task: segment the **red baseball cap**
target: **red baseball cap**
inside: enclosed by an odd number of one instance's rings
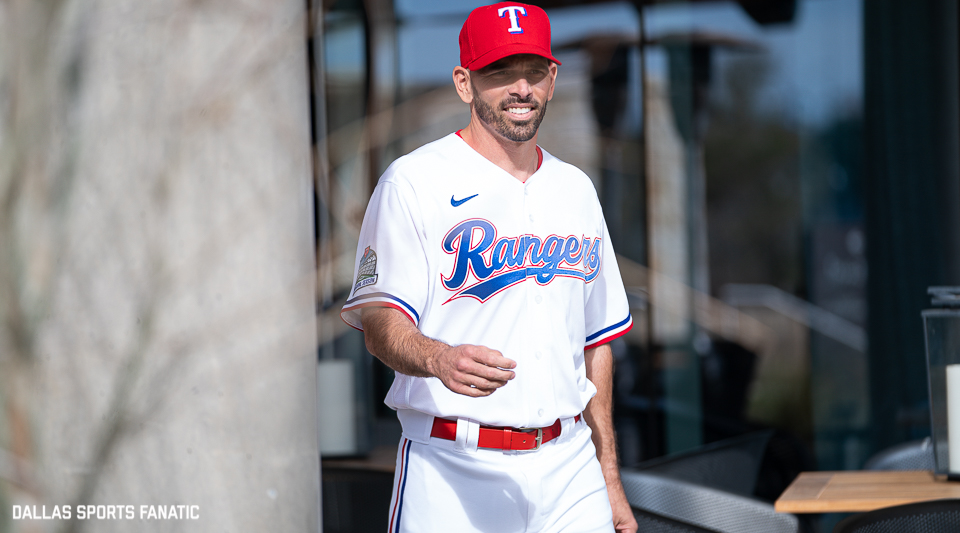
[[[470,13],[461,30],[459,37],[461,67],[475,71],[507,56],[517,54],[532,54],[541,56],[561,65],[561,63],[552,55],[550,22],[544,10],[540,7],[514,2],[502,2],[477,8]]]

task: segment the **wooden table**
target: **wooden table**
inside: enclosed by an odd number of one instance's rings
[[[840,472],[805,472],[800,474],[775,503],[775,508],[777,512],[807,513],[863,512],[896,505],[946,498],[960,498],[960,482],[951,482],[935,479],[930,471],[844,471]]]

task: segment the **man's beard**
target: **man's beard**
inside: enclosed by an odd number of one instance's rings
[[[502,136],[512,141],[519,142],[525,142],[530,140],[534,137],[545,114],[547,101],[540,105],[535,107],[529,112],[534,114],[533,119],[522,123],[516,123],[509,120],[507,116],[509,112],[503,110],[504,106],[517,103],[534,104],[532,93],[526,100],[514,98],[501,102],[499,112],[480,98],[474,86],[474,108],[479,119],[486,124],[492,127]]]

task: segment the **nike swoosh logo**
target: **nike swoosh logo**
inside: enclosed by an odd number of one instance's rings
[[[471,199],[477,196],[478,196],[478,194],[474,194],[474,195],[464,198],[460,200],[455,200],[453,196],[451,196],[451,205],[455,207],[459,206]]]

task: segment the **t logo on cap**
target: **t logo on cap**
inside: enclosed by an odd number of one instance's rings
[[[496,61],[511,55],[520,54],[532,54],[541,56],[559,65],[551,50],[551,36],[550,23],[546,12],[538,6],[515,2],[502,2],[479,7],[472,11],[464,23],[459,36],[461,67],[472,70],[479,70]],[[505,33],[504,30],[504,18],[509,18],[510,25]],[[520,16],[523,16],[523,27],[520,26]]]
[[[498,14],[502,19],[508,12],[511,25],[508,29],[508,32],[516,34],[523,33],[523,29],[519,25],[517,12],[526,17],[527,15],[525,8],[520,6],[509,6],[498,9]]]

